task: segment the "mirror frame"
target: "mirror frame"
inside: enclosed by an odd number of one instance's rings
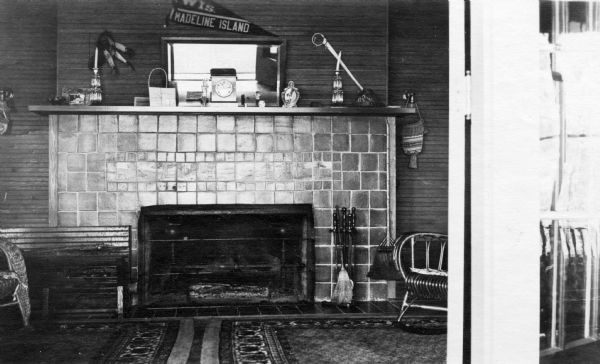
[[[246,37],[242,38],[238,37],[205,37],[183,36],[167,36],[161,38],[161,62],[164,68],[167,72],[167,81],[172,83],[173,79],[172,70],[168,69],[169,60],[168,59],[171,55],[167,55],[168,44],[175,43],[202,43],[225,44],[246,44],[269,45],[280,45],[279,54],[277,75],[278,83],[276,95],[280,95],[286,84],[285,74],[286,66],[286,41],[283,39],[265,36]],[[279,106],[281,103],[280,96],[277,96]]]

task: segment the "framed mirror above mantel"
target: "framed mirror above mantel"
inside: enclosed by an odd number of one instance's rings
[[[285,40],[271,37],[218,38],[210,37],[162,37],[162,57],[168,76],[168,81],[177,86],[178,106],[203,106],[206,102],[210,106],[233,106],[245,104],[256,106],[259,100],[264,101],[264,106],[280,106],[279,97],[284,83],[286,50]]]

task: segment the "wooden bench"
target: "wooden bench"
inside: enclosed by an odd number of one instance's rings
[[[0,235],[19,247],[23,252],[29,278],[29,289],[33,309],[42,311],[42,315],[68,313],[105,312],[123,314],[123,286],[127,286],[129,250],[131,235],[131,226],[108,226],[106,227],[46,227],[4,228],[0,229]]]

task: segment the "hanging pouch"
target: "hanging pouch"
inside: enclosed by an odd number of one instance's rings
[[[424,126],[424,121],[420,113],[418,106],[416,106],[417,113],[419,118],[418,121],[404,125],[402,128],[402,148],[404,153],[410,157],[409,168],[413,169],[417,169],[417,155],[422,152],[424,138],[424,134],[427,132]]]

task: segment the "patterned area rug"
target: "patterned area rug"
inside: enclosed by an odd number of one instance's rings
[[[11,330],[0,330],[0,363],[166,363],[178,333],[179,321],[166,322],[118,323],[55,324],[37,325],[31,328]]]
[[[173,321],[171,322],[162,322],[142,323],[123,325],[113,338],[101,349],[93,361],[97,363],[166,363],[178,333],[179,323]]]
[[[271,363],[277,364],[308,363],[445,363],[446,353],[446,335],[422,335],[406,332],[396,327],[391,320],[339,320],[332,320],[225,321],[222,326],[220,340],[220,360],[222,364]]]

